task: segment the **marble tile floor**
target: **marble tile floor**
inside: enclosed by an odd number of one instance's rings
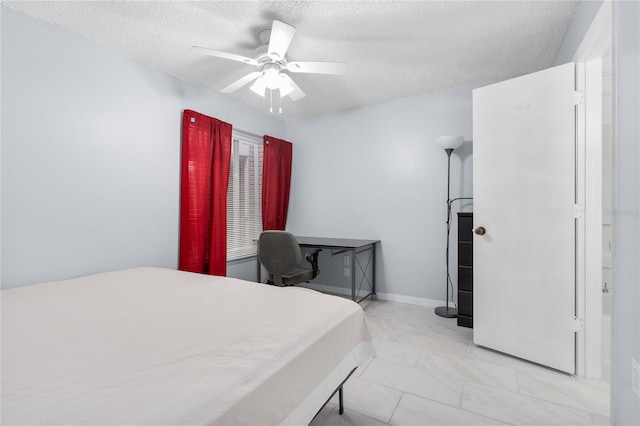
[[[360,366],[345,385],[344,392],[345,413],[338,415],[337,397],[328,404],[312,422],[310,426],[357,425],[532,425],[608,425],[610,408],[609,384],[575,377],[473,345],[472,329],[457,327],[456,320],[437,317],[432,308],[384,301],[362,302],[373,338],[376,356]]]

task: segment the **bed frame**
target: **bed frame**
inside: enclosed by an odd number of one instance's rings
[[[339,399],[339,414],[342,415],[344,411],[343,396],[343,386],[356,370],[359,367],[355,367],[357,368],[352,369],[347,376],[333,392],[322,406],[314,416],[311,422],[315,419],[318,415],[330,401],[338,391]]]

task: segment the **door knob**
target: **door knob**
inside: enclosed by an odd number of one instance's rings
[[[474,229],[474,233],[477,235],[484,235],[486,233],[486,229],[483,227],[481,226]]]

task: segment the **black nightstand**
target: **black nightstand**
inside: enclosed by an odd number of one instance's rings
[[[473,226],[473,213],[458,213],[458,308],[457,325],[465,327],[473,328],[473,234],[472,230]]]

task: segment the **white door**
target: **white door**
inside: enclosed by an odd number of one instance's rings
[[[570,373],[575,373],[575,162],[574,64],[570,63],[474,90],[473,95],[473,113],[474,225],[474,343]],[[480,226],[486,230],[485,235],[478,235]]]

